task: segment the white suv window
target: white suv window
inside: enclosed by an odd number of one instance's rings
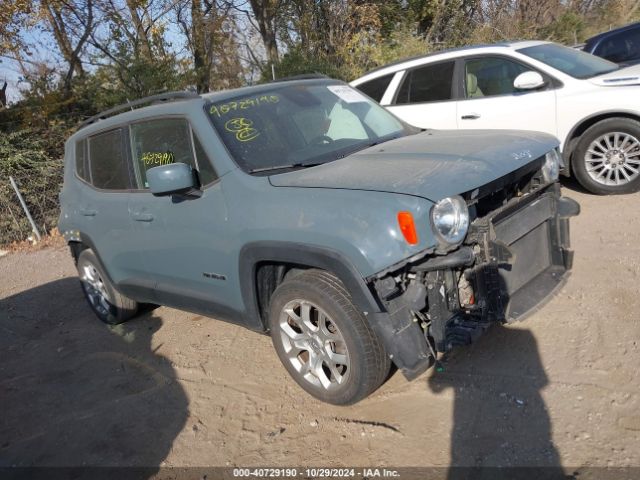
[[[395,75],[395,72],[390,74],[382,76],[356,86],[356,88],[364,93],[373,99],[377,102],[381,101],[391,81]]]
[[[401,86],[395,104],[401,104],[446,101],[452,99],[452,86],[455,61],[450,61],[416,68],[408,71]]]
[[[515,78],[522,73],[530,69],[516,62],[511,61],[507,59],[498,57],[484,57],[465,61],[465,90],[467,98],[472,98],[496,96],[501,95],[509,95],[519,91],[513,85]]]

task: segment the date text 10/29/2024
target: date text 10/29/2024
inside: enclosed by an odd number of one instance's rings
[[[400,474],[397,470],[382,468],[363,468],[359,469],[351,468],[233,468],[233,477],[242,478],[242,477],[265,478],[293,478],[297,477],[310,478],[399,478]]]

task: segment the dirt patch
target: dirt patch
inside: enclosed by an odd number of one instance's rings
[[[99,323],[84,302],[69,253],[61,247],[0,257],[0,394],[4,412],[0,420],[0,465],[169,465],[173,466],[236,465],[319,465],[433,466],[466,465],[627,466],[640,464],[639,331],[640,225],[637,208],[640,194],[615,197],[596,197],[566,190],[582,204],[583,213],[572,222],[572,239],[576,254],[573,274],[562,293],[534,316],[519,325],[494,328],[472,347],[456,350],[444,362],[444,373],[429,372],[410,384],[397,374],[371,397],[352,407],[336,407],[319,403],[304,393],[286,374],[273,351],[269,338],[236,326],[168,308],[159,308],[114,329]]]

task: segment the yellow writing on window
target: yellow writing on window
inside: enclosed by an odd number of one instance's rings
[[[229,119],[225,124],[225,129],[230,132],[235,134],[236,140],[243,142],[250,141],[256,138],[260,134],[257,129],[253,128],[253,122],[247,118],[240,117],[236,118]]]
[[[145,166],[150,167],[165,165],[170,164],[175,162],[175,158],[173,152],[166,151],[168,152],[144,152],[141,157],[141,161],[143,162]]]
[[[276,95],[264,95],[235,101],[233,101],[218,105],[211,105],[209,112],[219,117],[223,116],[230,112],[240,110],[244,110],[266,104],[271,104],[278,103],[281,99]]]

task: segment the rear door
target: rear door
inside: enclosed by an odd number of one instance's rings
[[[95,251],[113,282],[119,284],[130,276],[127,247],[130,230],[128,218],[128,199],[131,186],[131,171],[125,144],[125,132],[123,128],[116,128],[90,136],[77,144],[77,174],[83,180],[80,184],[81,193],[78,211],[82,231],[88,235]],[[81,156],[85,161],[84,165],[79,164]]]
[[[513,85],[515,78],[523,72],[536,69],[507,57],[487,55],[462,59],[458,80],[464,95],[457,107],[459,129],[508,129],[541,131],[557,136],[556,109],[556,97],[554,81],[543,73],[539,72],[547,81],[546,85],[537,90],[519,91]]]
[[[454,81],[455,59],[421,66],[406,71],[391,103],[387,107],[390,111],[408,123],[420,128],[449,129],[457,129],[456,106],[456,86]]]

